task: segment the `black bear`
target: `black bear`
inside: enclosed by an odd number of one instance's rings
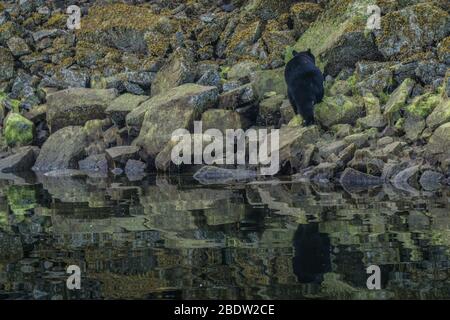
[[[288,88],[288,96],[291,104],[296,114],[300,114],[303,118],[306,125],[312,125],[314,122],[314,105],[323,101],[324,89],[323,85],[324,79],[323,75],[319,68],[315,64],[315,58],[310,49],[308,51],[300,52],[293,51],[294,58],[287,64],[285,71],[285,78]]]

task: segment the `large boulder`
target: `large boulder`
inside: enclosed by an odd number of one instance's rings
[[[373,2],[366,0],[351,0],[349,1],[333,1],[328,4],[326,9],[300,38],[294,47],[298,51],[304,51],[310,48],[316,57],[318,66],[327,74],[335,76],[342,70],[348,67],[353,68],[356,62],[364,59],[371,60],[379,59],[380,55],[374,42],[370,32],[366,32],[367,8]]]
[[[218,97],[218,89],[215,87],[206,87],[193,84],[187,84],[172,89],[166,93],[155,97],[145,102],[127,116],[127,126],[139,127],[142,122],[142,126],[139,136],[133,143],[142,146],[148,157],[155,157],[162,149],[170,139],[172,134],[175,130],[184,128],[188,129],[192,127],[194,120],[199,118],[204,111],[216,104]]]
[[[106,112],[111,118],[116,125],[123,126],[125,123],[125,119],[128,113],[129,113],[135,109],[145,101],[151,97],[145,96],[135,95],[127,93],[127,94],[122,95],[112,101],[108,107]]]
[[[391,12],[382,17],[382,29],[376,33],[376,42],[380,52],[387,58],[407,57],[412,54],[426,50],[428,46],[432,45],[448,35],[450,28],[450,23],[449,14],[443,10],[429,3],[421,3],[416,5],[410,6],[398,11]]]
[[[215,109],[211,109],[203,113],[202,118],[203,130],[214,129],[219,129],[224,135],[227,129],[231,129],[232,130],[246,128],[248,124],[248,122],[242,115],[237,112],[231,110]]]
[[[356,97],[349,97],[342,95],[339,95],[331,97],[325,97],[322,103],[315,106],[315,116],[317,121],[324,126],[328,128],[334,125],[339,124],[355,124],[358,119],[364,115],[364,104],[363,100]]]
[[[274,92],[280,94],[287,96],[287,86],[284,75],[284,67],[279,69],[267,70],[257,71],[251,74],[251,79],[254,91],[256,95],[259,99],[263,98],[265,94]]]
[[[427,126],[433,129],[447,122],[450,122],[450,99],[446,98],[444,98],[427,118],[426,121]]]
[[[437,128],[431,137],[428,144],[427,149],[431,154],[438,155],[450,155],[450,148],[449,150],[450,142],[450,122],[444,124]]]
[[[104,119],[106,116],[106,109],[117,96],[116,90],[112,89],[105,90],[99,89],[73,88],[49,94],[47,98],[47,122],[52,132],[55,132],[60,129],[69,126],[73,126],[84,125],[88,120],[99,119]]]
[[[165,94],[170,89],[186,83],[193,83],[196,75],[196,69],[193,57],[186,49],[179,49],[172,54],[172,55],[157,74],[151,88],[152,96],[160,94]]]
[[[85,155],[85,149],[88,145],[87,133],[83,127],[77,126],[68,126],[52,134],[42,146],[41,151],[33,168],[34,171],[46,172],[55,170],[70,169],[74,169],[78,168],[78,161],[82,159]]]

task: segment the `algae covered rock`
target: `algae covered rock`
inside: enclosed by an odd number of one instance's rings
[[[317,59],[317,65],[327,74],[334,76],[347,67],[354,67],[356,62],[364,59],[371,60],[379,59],[380,55],[376,46],[370,33],[365,30],[367,18],[367,7],[373,2],[365,0],[351,0],[349,1],[331,1],[328,5],[326,9],[300,38],[293,48],[299,51],[304,51],[310,48]]]
[[[6,118],[4,122],[4,134],[6,141],[9,146],[23,146],[31,144],[33,142],[34,134],[34,124],[29,120],[17,113],[11,112]]]
[[[187,84],[171,89],[163,94],[155,96],[141,104],[126,116],[126,123],[129,130],[132,135],[138,135],[141,129],[146,113],[156,114],[161,113],[161,125],[169,125],[169,124],[173,118],[177,118],[176,110],[187,111],[191,111],[195,110],[196,115],[199,115],[209,108],[213,107],[216,103],[218,98],[218,90],[216,87],[202,86],[195,84]],[[163,114],[167,117],[162,119]],[[159,125],[157,122],[155,125]]]
[[[125,123],[125,119],[128,113],[129,113],[135,109],[141,104],[145,101],[151,97],[145,96],[135,95],[127,93],[127,94],[122,95],[112,101],[106,110],[106,112],[117,125],[121,126]]]
[[[192,127],[194,120],[198,118],[205,110],[215,105],[218,98],[218,89],[215,87],[206,87],[193,84],[187,84],[182,86],[175,88],[164,94],[155,97],[147,101],[127,116],[127,125],[134,121],[137,125],[143,117],[142,126],[139,136],[133,143],[142,147],[148,156],[155,157],[162,149],[170,139],[173,132],[178,129],[187,129]]]
[[[403,9],[386,14],[382,19],[382,28],[380,32],[376,34],[376,42],[380,51],[386,58],[399,57],[406,57],[412,54],[423,51],[429,46],[447,36],[450,28],[450,21],[448,13],[430,3],[421,3]]]
[[[49,171],[67,169],[78,169],[78,161],[82,159],[85,155],[85,149],[88,145],[87,133],[83,127],[79,126],[68,126],[53,133],[44,144],[33,168],[34,171],[48,172]]]
[[[339,95],[331,97],[325,97],[322,103],[315,106],[315,114],[316,120],[324,126],[329,128],[337,124],[355,124],[358,118],[362,117],[364,114],[364,104],[362,100],[357,97],[349,97],[342,95]]]
[[[248,125],[248,120],[243,117],[242,115],[237,112],[231,110],[214,109],[205,111],[202,116],[203,130],[214,129],[219,129],[224,135],[227,130],[245,129]]]
[[[450,99],[446,98],[445,98],[440,101],[440,102],[434,109],[432,113],[427,117],[426,122],[427,126],[433,129],[439,126],[444,123],[449,122],[450,122]]]
[[[399,114],[400,110],[406,106],[406,102],[410,95],[415,83],[414,80],[408,78],[404,80],[402,84],[392,93],[384,108],[384,114],[389,123],[392,124],[397,121],[400,116]]]
[[[266,93],[270,92],[274,92],[287,96],[287,86],[284,75],[284,68],[279,69],[267,70],[258,71],[253,73],[251,78],[254,92],[259,99],[262,99]]]
[[[47,121],[52,133],[67,126],[84,125],[88,120],[99,119],[104,119],[106,116],[106,109],[117,96],[116,90],[112,89],[97,89],[73,88],[49,94],[47,98]]]

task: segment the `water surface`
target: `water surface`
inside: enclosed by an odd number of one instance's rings
[[[298,299],[445,299],[450,297],[449,259],[450,255],[450,189],[444,189],[434,192],[396,190],[392,186],[351,193],[329,184],[318,185],[292,182],[286,179],[229,185],[202,185],[186,176],[148,177],[141,181],[131,182],[126,179],[36,177],[32,175],[21,177],[6,175],[0,179],[0,299]],[[82,270],[81,290],[71,291],[66,288],[66,267],[77,264]],[[381,269],[382,290],[371,291],[366,288],[366,267],[377,264]]]

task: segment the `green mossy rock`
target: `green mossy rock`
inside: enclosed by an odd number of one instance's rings
[[[284,68],[280,68],[278,69],[258,71],[252,74],[252,83],[253,89],[255,93],[259,99],[263,99],[266,93],[271,92],[275,92],[282,95],[287,96],[287,85],[285,81],[284,72]]]
[[[439,154],[450,155],[450,122],[444,124],[437,128],[433,134],[430,139],[427,147],[428,151],[434,154]]]
[[[298,51],[304,51],[310,48],[316,57],[317,65],[328,74],[335,76],[343,69],[347,67],[354,67],[355,63],[363,59],[372,60],[376,58],[380,55],[370,33],[365,30],[367,18],[367,7],[374,3],[369,0],[351,0],[339,1],[335,0],[329,2],[326,9],[310,27],[300,38],[294,47]]]
[[[337,124],[355,124],[358,118],[362,117],[364,114],[364,105],[363,100],[359,97],[349,97],[342,95],[338,95],[331,97],[325,97],[322,103],[315,106],[315,116],[317,121],[325,127],[329,128]]]
[[[406,102],[411,93],[412,90],[415,84],[414,80],[407,78],[403,82],[391,95],[384,108],[384,113],[385,117],[389,124],[395,123],[400,117],[400,111],[406,106]]]
[[[11,112],[6,118],[4,122],[4,134],[6,141],[9,146],[25,146],[30,144],[33,142],[34,134],[34,124],[29,120],[17,113]]]
[[[432,113],[427,117],[426,122],[427,126],[432,129],[433,129],[439,126],[444,123],[449,122],[450,122],[450,99],[446,98],[442,99],[438,106],[436,106]]]

